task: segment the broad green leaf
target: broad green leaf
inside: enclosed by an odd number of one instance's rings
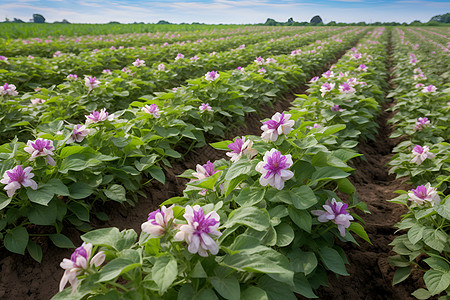
[[[234,200],[237,203],[241,206],[252,206],[258,203],[262,200],[264,199],[265,191],[265,189],[258,187],[244,187],[238,195]]]
[[[319,298],[314,293],[311,286],[306,277],[303,273],[296,273],[294,277],[294,282],[295,286],[294,291],[299,294],[305,297],[310,298]]]
[[[211,190],[212,190],[219,179],[222,173],[220,170],[219,172],[217,172],[211,176],[208,177],[201,180],[197,180],[189,183],[189,185],[190,185],[206,189]]]
[[[163,256],[156,257],[154,265],[152,271],[152,278],[158,286],[160,295],[163,295],[172,284],[177,277],[178,274],[177,263],[176,259],[174,257],[167,255],[161,255]]]
[[[438,294],[447,289],[450,284],[450,272],[444,272],[437,270],[428,270],[424,275],[424,280],[427,288],[430,292],[433,296],[434,295]]]
[[[159,167],[154,166],[148,169],[147,169],[151,176],[157,180],[158,181],[164,184],[165,182],[165,175],[163,171],[160,167]]]
[[[425,227],[418,223],[416,223],[409,229],[407,234],[408,236],[409,241],[414,244],[415,244],[422,239],[424,228],[425,230]]]
[[[313,191],[309,186],[304,185],[300,187],[292,189],[290,192],[292,203],[297,209],[305,209],[309,208],[314,205],[318,202],[318,200]]]
[[[70,202],[68,205],[68,209],[74,213],[78,219],[83,221],[88,222],[90,221],[89,213],[89,209],[83,204],[78,202]]]
[[[266,275],[261,277],[258,284],[258,287],[262,288],[267,294],[269,300],[281,300],[279,299],[288,300],[297,300],[297,298],[294,294],[292,288],[288,285],[284,283],[278,282]]]
[[[227,221],[224,225],[227,229],[235,224],[240,224],[245,225],[259,231],[263,231],[268,230],[270,224],[270,220],[267,211],[259,209],[255,207],[241,207],[231,212]]]
[[[66,236],[62,234],[50,234],[49,237],[51,240],[57,247],[62,248],[76,248],[70,239]]]
[[[32,203],[30,210],[27,215],[27,216],[32,223],[38,225],[54,225],[57,217],[57,206],[55,201],[51,201],[48,206],[45,206],[37,204]]]
[[[319,250],[319,251],[321,259],[327,268],[337,274],[346,276],[349,275],[346,270],[345,266],[344,261],[337,251],[335,249],[328,247],[324,247]]]
[[[1,210],[8,206],[12,199],[6,196],[5,194],[1,193],[0,194],[0,210]]]
[[[369,243],[372,244],[367,233],[362,225],[356,222],[351,222],[349,227],[348,230],[353,232],[357,234],[360,237]]]
[[[316,268],[318,264],[318,262],[316,256],[313,252],[305,252],[299,249],[296,249],[295,252],[289,254],[290,263],[291,267],[296,273],[301,272],[305,274],[306,275],[308,275],[313,272]]]
[[[225,140],[223,141],[212,143],[210,143],[210,146],[214,148],[219,150],[223,150],[230,151],[229,147],[227,146],[233,142],[229,140]]]
[[[50,185],[52,187],[54,194],[59,195],[65,196],[69,196],[70,195],[69,190],[65,184],[59,179],[55,178],[51,178],[46,184],[46,185]]]
[[[236,277],[232,276],[230,276],[225,278],[215,277],[210,277],[209,279],[211,283],[214,288],[220,295],[226,299],[233,300],[239,300],[240,298],[240,289],[239,282]]]
[[[450,272],[450,266],[448,262],[442,257],[434,256],[424,259],[424,261],[433,269],[438,270],[444,272]]]
[[[105,282],[116,278],[122,274],[123,274],[137,267],[141,266],[141,264],[137,263],[133,263],[133,261],[119,257],[113,260],[108,263],[100,270],[99,274],[99,278],[96,282]]]
[[[91,148],[80,146],[66,146],[61,150],[60,154],[60,158],[63,159],[73,154],[74,154],[86,151],[87,149],[91,149]]]
[[[237,162],[233,163],[229,169],[228,169],[226,174],[225,176],[225,180],[230,180],[242,174],[246,174],[249,175],[251,171],[255,170],[256,163],[251,160],[250,160],[243,158]]]
[[[43,256],[42,252],[42,248],[34,242],[30,240],[29,239],[27,246],[27,248],[28,252],[33,259],[40,263],[41,263],[42,257]]]
[[[86,198],[92,194],[93,192],[93,188],[89,185],[83,182],[76,182],[72,184],[71,184],[69,188],[70,196],[71,198],[76,199],[82,199]]]
[[[434,207],[435,211],[440,215],[445,218],[445,219],[450,220],[450,200],[448,200],[444,202],[446,203],[440,204],[435,204]]]
[[[423,239],[425,243],[426,244],[430,247],[438,251],[439,252],[443,251],[447,242],[448,235],[438,229],[435,230],[431,229],[424,229],[423,235]]]
[[[305,210],[299,210],[291,206],[288,207],[289,216],[294,223],[300,228],[304,230],[309,233],[311,232],[312,222],[312,218],[309,212]]]
[[[112,184],[114,185],[110,185],[107,189],[103,190],[103,191],[108,198],[115,201],[122,203],[126,201],[126,191],[124,187],[120,185],[116,184]]]
[[[4,242],[5,248],[11,252],[17,253],[23,255],[27,246],[29,240],[29,236],[27,230],[23,227],[17,227],[11,230],[12,231],[7,232],[4,238]]]
[[[118,228],[113,227],[111,228],[105,228],[93,230],[81,236],[81,238],[84,242],[115,249],[116,251],[121,251],[130,247],[136,242],[137,236],[136,232],[132,229],[124,230],[121,233]]]
[[[201,262],[199,260],[194,267],[194,268],[190,274],[191,277],[194,278],[207,278],[208,276],[202,266]]]
[[[431,293],[428,290],[421,288],[412,293],[411,295],[420,300],[425,300],[431,297]]]
[[[312,174],[311,180],[313,183],[318,181],[329,180],[345,178],[349,176],[350,174],[341,170],[341,169],[334,167],[320,167],[322,168],[317,168],[317,171]]]
[[[258,287],[254,286],[251,286],[249,287],[241,293],[241,300],[267,300],[269,299],[266,292],[262,289]]]
[[[27,195],[30,201],[38,204],[46,206],[52,199],[54,195],[54,191],[51,185],[43,184],[42,185],[38,185],[38,189],[36,190],[30,189],[32,188],[27,188]]]
[[[286,223],[281,223],[281,224],[275,227],[275,228],[277,235],[277,240],[276,245],[280,247],[284,247],[289,245],[293,240],[295,236],[294,231],[290,225]]]
[[[403,281],[407,278],[409,277],[411,269],[409,268],[411,267],[401,267],[396,270],[393,277],[393,282],[392,284],[394,285]]]

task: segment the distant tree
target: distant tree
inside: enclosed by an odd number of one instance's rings
[[[435,16],[430,19],[430,23],[432,21],[435,21],[441,23],[450,23],[450,13],[445,13],[447,14],[439,15]]]
[[[6,17],[5,16],[5,21],[3,22],[7,23],[10,22],[10,19]]]
[[[172,24],[169,22],[164,20],[160,20],[160,22],[159,20],[157,24],[161,25],[166,24]]]
[[[122,24],[120,22],[116,21],[111,21],[107,24]]]
[[[264,24],[264,25],[269,26],[275,26],[279,23],[273,19],[269,18],[268,18]]]
[[[359,22],[355,25],[360,26],[367,26],[366,22]]]
[[[20,19],[14,18],[15,19],[11,22],[16,23],[26,23],[24,21]]]
[[[289,18],[286,24],[286,25],[290,26],[294,25],[294,21],[292,17],[290,18]]]
[[[310,21],[310,23],[314,25],[323,24],[322,18],[318,15],[314,16]]]
[[[420,25],[418,26],[422,25],[422,22],[420,20],[415,20],[408,25],[417,26]]]
[[[45,18],[40,14],[33,14],[33,22],[36,23],[45,23]]]
[[[335,21],[331,21],[326,25],[329,26],[336,26],[336,22]]]
[[[70,24],[70,23],[67,19],[63,19],[61,23],[66,24]]]

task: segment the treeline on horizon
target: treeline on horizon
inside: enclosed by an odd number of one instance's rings
[[[176,24],[163,20],[156,23],[149,23],[139,22],[125,24],[113,21],[106,24],[89,24],[71,23],[65,19],[61,22],[47,23],[42,15],[38,14],[34,14],[30,22],[25,22],[19,19],[10,20],[6,18],[5,22],[0,22],[0,38],[6,39],[29,38],[41,38],[51,36],[55,37],[64,36],[91,35],[104,35],[112,33],[116,34],[137,33],[162,32],[185,31],[208,30],[215,30],[227,28],[236,28],[246,26],[448,26],[450,23],[450,13],[432,17],[429,22],[423,23],[417,20],[410,23],[388,22],[380,22],[368,23],[364,22],[350,23],[337,22],[332,21],[325,24],[320,16],[315,16],[308,22],[298,22],[290,18],[285,22],[279,22],[273,19],[268,18],[265,23],[251,24],[206,24],[197,22]]]

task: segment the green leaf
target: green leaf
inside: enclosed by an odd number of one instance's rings
[[[193,278],[207,278],[208,276],[202,266],[201,262],[199,261],[198,261],[195,266],[190,275]]]
[[[294,231],[290,225],[286,223],[281,223],[281,224],[276,227],[275,227],[277,235],[277,240],[276,245],[280,247],[284,247],[290,245],[293,240],[295,236]]]
[[[149,168],[148,171],[152,177],[156,179],[158,181],[164,184],[165,182],[165,175],[163,171],[160,167],[152,166],[154,167]]]
[[[192,300],[218,300],[218,298],[217,296],[212,289],[202,289],[200,293],[195,296]]]
[[[344,265],[344,261],[342,258],[336,250],[328,247],[324,247],[319,250],[319,252],[321,259],[327,268],[337,274],[346,276],[349,275],[346,270],[345,263]]]
[[[39,185],[37,190],[29,189],[27,189],[27,195],[30,201],[39,204],[46,206],[52,199],[54,195],[54,191],[51,185],[43,184]]]
[[[0,210],[1,210],[8,206],[12,199],[12,198],[7,197],[5,194],[1,193],[0,194]]]
[[[447,289],[450,284],[450,272],[444,272],[437,270],[428,270],[424,275],[424,280],[427,288],[431,294],[431,295],[435,295],[438,294]]]
[[[189,185],[190,185],[205,189],[212,190],[219,179],[222,173],[222,171],[218,171],[220,172],[217,172],[211,176],[208,177],[201,180],[197,180],[189,183]]]
[[[267,300],[269,299],[266,292],[260,288],[259,287],[251,286],[249,287],[241,293],[241,300]]]
[[[243,158],[236,162],[231,165],[231,166],[227,171],[226,175],[225,176],[225,180],[230,180],[242,174],[248,174],[253,170],[255,169],[255,163],[253,163],[253,161]]]
[[[254,229],[258,231],[267,231],[270,225],[270,220],[267,211],[264,211],[255,207],[241,207],[231,212],[228,220],[224,225],[227,229],[235,224],[240,224],[245,225]]]
[[[425,227],[418,223],[416,223],[409,229],[407,234],[408,236],[409,241],[413,244],[415,244],[422,239],[424,228],[425,230]]]
[[[264,199],[265,191],[266,190],[260,187],[244,187],[238,195],[234,200],[236,203],[243,207],[244,206],[252,206],[260,202],[260,201]]]
[[[412,293],[411,295],[420,300],[424,300],[429,298],[431,297],[431,293],[428,290],[421,288]]]
[[[46,184],[46,185],[50,185],[53,189],[54,194],[59,195],[65,196],[69,196],[69,190],[65,184],[59,179],[55,178],[51,178]]]
[[[314,293],[309,282],[308,281],[306,277],[303,273],[296,273],[294,277],[294,282],[295,286],[294,291],[299,294],[305,297],[310,298],[319,298]]]
[[[444,272],[450,272],[450,266],[447,261],[443,258],[439,256],[433,256],[423,260],[433,269],[438,270]]]
[[[230,276],[225,278],[215,277],[210,277],[209,279],[214,288],[220,295],[226,299],[235,300],[239,300],[240,298],[240,288],[238,280],[234,276]]]
[[[435,204],[434,207],[435,211],[441,216],[448,220],[450,220],[450,200],[448,200],[443,203],[444,204]]]
[[[320,167],[322,168],[317,168],[318,170],[312,174],[311,180],[313,183],[319,181],[329,180],[345,178],[349,176],[350,174],[341,170],[341,169],[334,167]]]
[[[37,204],[32,203],[30,210],[27,215],[29,219],[33,224],[40,225],[54,225],[57,217],[57,206],[55,201],[51,201],[48,206],[45,206]]]
[[[62,234],[50,234],[49,237],[51,240],[57,247],[62,248],[76,248],[72,242],[69,238]]]
[[[27,245],[27,249],[31,257],[38,262],[41,263],[42,257],[43,256],[42,252],[42,248],[34,242],[30,240],[29,240]]]
[[[137,267],[141,266],[141,264],[139,263],[133,263],[133,261],[123,258],[119,257],[111,261],[102,268],[99,272],[99,278],[96,282],[104,282],[109,281],[116,278],[122,274],[123,274]]]
[[[423,234],[423,239],[425,243],[426,244],[430,247],[438,251],[438,252],[442,252],[444,249],[447,242],[448,235],[445,233],[438,229],[434,230],[435,229],[429,229],[425,228]]]
[[[92,194],[93,192],[93,188],[89,185],[85,183],[81,182],[76,182],[72,184],[71,184],[69,188],[70,197],[74,199],[82,199],[86,198]]]
[[[357,234],[360,237],[369,243],[372,244],[367,233],[364,229],[362,225],[356,222],[351,222],[349,227],[348,230],[353,232]]]
[[[126,201],[126,191],[124,187],[120,185],[116,184],[112,184],[114,185],[110,185],[107,189],[103,190],[103,191],[108,198],[117,202],[122,203]]]
[[[338,189],[343,192],[347,194],[351,194],[355,192],[356,190],[355,186],[352,184],[348,178],[337,179],[338,187]]]
[[[264,275],[266,276],[261,277],[259,281],[258,286],[265,290],[267,294],[269,300],[277,300],[281,299],[286,300],[297,300],[297,298],[289,285],[276,281],[269,277],[270,276]]]
[[[298,210],[291,206],[288,207],[289,216],[296,225],[300,228],[304,230],[309,233],[311,232],[312,222],[312,218],[309,212],[304,210]]]
[[[78,202],[70,202],[68,205],[68,209],[74,213],[77,217],[78,219],[83,221],[88,222],[90,221],[89,213],[89,209],[84,205]]]
[[[76,146],[66,146],[61,150],[60,154],[60,158],[63,159],[73,154],[83,152],[89,149],[89,150],[91,149],[90,147]]]
[[[394,285],[403,281],[410,275],[410,267],[403,267],[396,270],[393,277],[393,282],[392,284]]]
[[[313,252],[305,252],[299,249],[296,249],[288,255],[290,260],[290,263],[291,267],[296,273],[301,272],[307,275],[311,274],[316,268],[318,264],[318,262],[316,256]]]
[[[210,143],[209,145],[214,148],[219,150],[223,150],[230,151],[229,147],[227,146],[233,142],[229,140],[220,141],[220,142]]]
[[[300,187],[292,189],[290,192],[292,203],[295,207],[295,208],[300,209],[300,210],[309,208],[314,205],[318,202],[318,200],[312,189],[308,186],[304,185]]]
[[[136,232],[132,229],[124,230],[120,233],[118,228],[113,227],[111,228],[105,228],[93,230],[81,236],[81,238],[84,242],[115,249],[115,250],[120,251],[124,250],[129,248],[136,242],[137,236]]]
[[[177,277],[178,273],[177,262],[175,258],[169,255],[161,255],[163,256],[156,257],[154,265],[152,271],[152,278],[158,286],[160,295],[164,294],[167,290],[172,284]]]
[[[27,230],[23,227],[17,227],[11,230],[12,231],[7,232],[4,238],[4,244],[7,250],[11,252],[21,254],[23,255],[27,246],[29,240],[29,236]]]

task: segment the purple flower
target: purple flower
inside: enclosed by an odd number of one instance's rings
[[[16,90],[16,86],[12,84],[5,83],[3,86],[0,86],[0,95],[4,95],[17,96],[18,94],[18,92]]]
[[[340,92],[342,93],[346,93],[350,94],[351,93],[355,93],[356,91],[350,84],[345,82],[346,83],[340,84],[339,89]]]
[[[152,237],[156,237],[163,236],[168,229],[168,225],[174,220],[173,211],[174,204],[168,208],[162,205],[162,208],[152,212],[148,216],[148,220],[141,225],[142,231],[149,233]]]
[[[211,176],[217,172],[219,172],[214,168],[214,164],[212,163],[208,160],[206,164],[203,165],[197,164],[196,169],[197,172],[193,172],[195,173],[191,174],[199,180],[201,180]]]
[[[250,139],[246,140],[246,138],[242,136],[242,140],[240,137],[236,138],[235,142],[228,145],[228,148],[233,151],[225,153],[227,156],[231,157],[231,161],[235,162],[240,160],[240,158],[244,155],[246,155],[251,158],[257,155],[258,151],[254,149],[252,149],[253,143],[254,142]]]
[[[424,84],[423,83],[419,83],[415,85],[415,88],[419,88],[424,87]]]
[[[344,238],[345,234],[345,229],[350,226],[350,222],[354,218],[345,210],[349,207],[347,204],[342,202],[337,202],[334,198],[330,201],[328,199],[322,207],[326,210],[313,210],[310,212],[314,215],[318,216],[318,222],[326,222],[331,221],[336,224],[340,233]]]
[[[89,88],[89,91],[91,91],[96,88],[99,87],[100,81],[95,78],[97,77],[91,77],[87,76],[86,78],[85,76],[85,86]]]
[[[185,214],[183,215],[187,222],[187,224],[180,226],[180,231],[174,236],[174,240],[179,241],[185,241],[188,245],[188,251],[193,254],[198,253],[200,256],[207,257],[208,255],[207,251],[214,255],[218,253],[219,248],[216,242],[211,236],[221,236],[221,233],[217,230],[220,224],[220,217],[214,210],[206,215],[203,209],[198,204],[193,207],[187,205],[185,209]]]
[[[272,116],[271,120],[265,121],[261,127],[261,130],[263,130],[261,137],[264,141],[268,142],[269,140],[273,142],[277,140],[278,136],[284,133],[285,135],[289,133],[296,122],[293,120],[289,120],[292,114],[286,114],[277,112]]]
[[[64,258],[60,265],[65,271],[62,278],[60,282],[59,291],[62,291],[67,283],[68,282],[71,284],[73,292],[76,290],[78,283],[77,275],[79,275],[85,270],[93,266],[98,267],[103,263],[105,259],[105,255],[103,251],[98,252],[95,256],[91,258],[92,251],[93,245],[89,243],[83,243],[82,246],[78,247],[72,254],[70,259]]]
[[[88,125],[92,123],[96,123],[101,121],[110,120],[115,116],[113,115],[109,115],[109,114],[104,107],[100,112],[94,111],[89,115],[85,115],[86,119],[86,120],[85,124]]]
[[[413,148],[412,152],[413,158],[410,162],[413,163],[417,163],[415,164],[420,165],[424,160],[428,158],[431,159],[435,157],[435,154],[429,152],[429,147],[427,146],[421,147],[423,146],[417,145]]]
[[[431,124],[430,123],[429,119],[426,117],[419,117],[416,123],[415,122],[414,130],[421,130],[425,127],[426,127]]]
[[[178,53],[175,59],[176,62],[178,60],[184,58],[184,55],[180,53]]]
[[[38,98],[33,98],[35,99],[30,99],[31,103],[31,104],[35,105],[36,104],[41,104],[45,102],[47,100],[45,100]]]
[[[36,191],[37,187],[37,183],[32,179],[30,179],[34,177],[34,174],[30,172],[32,171],[32,167],[26,167],[24,170],[21,165],[17,165],[17,166],[10,170],[8,170],[4,173],[3,177],[0,181],[3,184],[7,184],[4,188],[7,192],[8,197],[12,197],[17,189],[18,189],[22,186],[31,188]]]
[[[320,79],[318,78],[320,77],[316,76],[314,77],[308,82],[313,83],[314,83],[318,81]]]
[[[86,125],[82,125],[78,124],[79,125],[74,125],[74,128],[71,136],[67,141],[67,143],[80,142],[90,133],[90,129],[86,128]]]
[[[162,63],[158,65],[158,70],[161,71],[165,71],[165,65]]]
[[[341,112],[345,110],[343,109],[342,109],[338,106],[340,105],[335,105],[331,107],[331,110],[334,112],[339,112],[337,111]]]
[[[266,152],[263,158],[263,161],[259,162],[255,169],[262,174],[259,181],[262,186],[266,186],[268,184],[273,187],[279,190],[282,190],[284,186],[284,182],[292,178],[294,174],[292,171],[287,170],[293,163],[290,155],[281,155],[280,151],[273,148],[270,151]]]
[[[264,62],[264,59],[260,56],[258,57],[253,61],[258,65],[260,65],[264,64],[265,60]]]
[[[331,84],[327,82],[323,84],[320,89],[321,92],[321,96],[324,97],[324,95],[334,89],[335,85],[335,83],[331,83]]]
[[[199,56],[198,58],[196,54],[195,56],[190,58],[191,61],[195,61],[196,62],[199,58]]]
[[[427,93],[436,92],[437,88],[435,86],[431,85],[428,86],[423,88],[422,91],[423,93]]]
[[[138,57],[135,62],[131,63],[133,64],[133,66],[137,67],[146,66],[145,63],[145,61],[144,60],[140,60]]]
[[[419,74],[424,72],[420,69],[422,68],[417,68],[413,70],[413,73],[419,73]]]
[[[362,54],[360,53],[355,53],[351,55],[351,59],[353,59],[357,60],[361,58],[362,56]]]
[[[78,78],[79,77],[75,74],[69,74],[68,76],[67,74],[67,79],[70,80],[76,81]]]
[[[440,198],[437,194],[436,188],[432,187],[430,183],[427,183],[424,187],[424,185],[417,186],[416,189],[412,189],[409,193],[408,191],[409,200],[421,205],[428,202],[432,205],[435,203],[440,203]]]
[[[276,63],[277,61],[273,58],[267,58],[265,62],[267,64],[272,63]]]
[[[368,68],[365,64],[360,64],[360,66],[356,69],[359,71],[366,72]]]
[[[263,74],[267,72],[264,68],[260,68],[259,70],[258,68],[258,72],[261,74]]]
[[[334,77],[334,72],[330,70],[329,70],[322,74],[323,77],[328,78]]]
[[[104,74],[106,74],[111,75],[112,73],[110,69],[105,69],[101,72]]]
[[[218,72],[214,71],[210,71],[205,74],[205,79],[208,81],[215,81],[220,76]]]
[[[200,105],[199,107],[200,113],[204,113],[206,111],[213,111],[212,108],[209,104],[210,103],[202,103],[201,107]]]
[[[5,61],[6,62],[8,60],[5,56],[1,56],[0,54],[0,61]]]
[[[53,145],[53,141],[45,139],[38,138],[37,140],[33,141],[29,140],[27,143],[27,146],[23,149],[30,154],[31,154],[31,156],[29,160],[33,160],[37,157],[40,156],[46,156],[46,160],[49,165],[55,166],[56,162],[54,160],[51,156],[54,155],[53,150],[55,149]]]
[[[153,117],[158,118],[160,117],[160,112],[158,106],[156,104],[152,104],[149,106],[150,105],[145,105],[141,110],[146,113],[151,114]]]

